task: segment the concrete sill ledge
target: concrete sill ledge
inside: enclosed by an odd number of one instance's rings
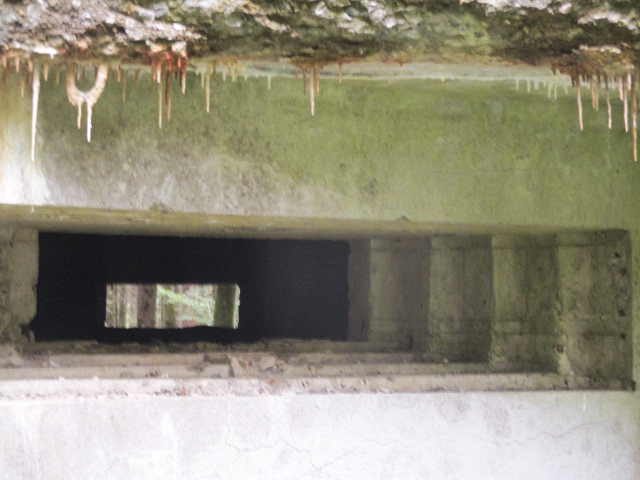
[[[147,397],[162,396],[283,395],[361,393],[406,393],[452,391],[535,391],[589,389],[614,390],[633,390],[633,384],[619,379],[596,379],[547,373],[498,372],[488,364],[477,363],[461,364],[427,363],[416,361],[412,353],[307,353],[279,356],[269,352],[214,352],[191,354],[153,354],[57,355],[27,359],[20,356],[5,357],[0,365],[0,400],[34,399]]]

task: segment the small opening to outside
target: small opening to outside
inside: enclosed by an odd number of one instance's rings
[[[180,329],[201,326],[237,329],[239,324],[240,289],[237,284],[227,283],[218,284],[107,284],[106,292],[105,328],[131,328]]]
[[[348,241],[306,240],[282,240],[71,234],[41,232],[39,236],[39,269],[37,287],[37,314],[30,326],[36,341],[79,340],[94,340],[105,343],[189,343],[194,342],[243,343],[278,338],[332,340],[346,340],[348,327],[348,284],[347,277],[349,246]]]

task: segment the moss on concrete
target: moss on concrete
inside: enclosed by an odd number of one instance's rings
[[[606,130],[606,111],[585,111],[585,132],[578,130],[574,93],[560,93],[557,101],[548,100],[546,89],[516,92],[513,83],[469,83],[416,80],[392,82],[350,81],[339,86],[335,80],[322,80],[315,117],[309,116],[309,99],[302,94],[302,84],[291,79],[274,78],[268,91],[266,78],[222,82],[220,75],[212,89],[210,114],[205,113],[203,92],[196,77],[190,74],[185,97],[175,87],[171,122],[157,128],[157,85],[148,86],[148,76],[143,76],[137,89],[130,80],[127,102],[121,102],[121,85],[112,80],[94,110],[93,141],[88,145],[75,126],[75,110],[67,101],[63,86],[43,85],[38,150],[39,164],[55,205],[145,209],[160,201],[174,210],[210,213],[270,214],[388,219],[404,216],[414,221],[445,221],[469,223],[515,222],[528,224],[603,227],[623,226],[631,214],[633,169],[630,135],[623,133],[620,102],[614,102],[614,130]]]

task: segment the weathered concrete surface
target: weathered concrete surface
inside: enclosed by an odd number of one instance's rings
[[[559,270],[556,251],[557,237],[549,235],[536,237],[518,236],[499,236],[492,239],[493,249],[493,284],[495,295],[495,315],[493,327],[492,350],[491,355],[493,363],[523,364],[525,369],[529,368],[538,371],[557,371],[560,346],[558,318],[561,308],[559,298],[558,275]],[[583,300],[589,299],[587,294]]]
[[[94,141],[89,145],[75,126],[75,111],[67,103],[62,87],[44,86],[36,162],[29,161],[29,100],[20,100],[17,83],[1,90],[10,114],[2,116],[1,202],[22,205],[36,204],[89,208],[124,208],[150,212],[150,218],[179,218],[179,212],[295,216],[326,222],[333,218],[381,221],[450,223],[457,227],[488,226],[600,229],[619,228],[631,231],[633,296],[640,298],[640,229],[638,214],[640,175],[631,161],[631,146],[620,125],[608,133],[604,111],[586,116],[586,132],[578,132],[573,95],[548,102],[546,92],[516,93],[513,85],[478,84],[473,90],[458,83],[386,82],[323,83],[315,119],[310,117],[298,82],[274,79],[270,92],[263,79],[215,85],[210,116],[206,116],[197,80],[190,76],[186,97],[174,96],[173,122],[156,130],[156,92],[148,92],[144,75],[140,86],[123,106],[120,102],[121,86],[111,83],[94,112]],[[196,398],[135,396],[140,380],[123,390],[128,399],[84,396],[53,400],[40,399],[37,383],[27,385],[31,398],[0,401],[1,474],[9,478],[163,477],[276,478],[422,478],[638,478],[640,441],[639,394],[627,392],[592,392],[457,394],[285,396]],[[633,377],[640,381],[640,302],[633,302]],[[66,220],[64,208],[50,218],[50,227]],[[184,441],[167,446],[164,436]],[[16,358],[9,350],[3,358]]]
[[[628,263],[624,262],[630,256],[629,247],[622,237],[595,237],[596,243],[592,235],[560,235],[560,246],[558,250],[559,264],[559,298],[562,306],[560,328],[566,343],[566,354],[572,370],[587,375],[595,375],[607,369],[615,376],[625,365],[629,365],[631,357],[631,346],[627,340],[628,334],[622,326],[628,323],[631,304]]]
[[[20,98],[18,81],[12,77],[0,96],[11,114],[2,117],[3,154],[0,161],[0,199],[1,203],[161,211],[217,214],[382,220],[477,225],[518,225],[560,227],[626,228],[634,220],[632,144],[619,121],[611,132],[606,129],[606,112],[585,112],[586,132],[578,131],[574,95],[561,93],[557,101],[547,99],[546,91],[516,92],[513,83],[503,84],[418,81],[394,82],[323,82],[315,118],[308,115],[308,98],[301,95],[301,84],[289,79],[275,79],[269,91],[265,79],[219,83],[212,87],[211,114],[204,111],[204,95],[195,76],[189,75],[185,97],[174,91],[172,122],[157,129],[157,92],[147,90],[149,77],[144,74],[137,89],[129,79],[129,101],[121,103],[121,85],[111,81],[93,112],[93,141],[87,145],[83,132],[75,129],[76,111],[68,102],[63,87],[52,80],[42,86],[36,161],[29,160],[30,100]],[[613,102],[614,118],[621,118],[621,102]]]
[[[431,239],[431,266],[429,274],[430,296],[429,300],[428,325],[430,335],[428,343],[429,351],[447,361],[486,362],[489,356],[491,324],[494,304],[492,280],[493,276],[491,238],[487,236],[473,237],[435,237]]]
[[[369,262],[369,314],[368,339],[377,342],[388,342],[399,346],[404,349],[424,350],[426,339],[428,302],[429,296],[429,245],[426,239],[410,240],[376,240],[371,242]]]
[[[570,478],[635,480],[640,474],[640,461],[637,454],[640,420],[635,395],[626,393],[571,393],[548,393],[387,395],[282,396],[191,398],[142,397],[138,398],[1,402],[0,415],[0,479],[69,480],[92,478],[114,479],[131,478],[229,479],[246,478],[402,479],[415,478],[462,479],[472,478],[509,479]]]
[[[18,341],[21,336],[19,326],[29,324],[36,312],[36,286],[38,275],[38,237],[37,230],[0,226],[0,341]]]

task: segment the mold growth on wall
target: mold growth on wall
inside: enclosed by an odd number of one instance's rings
[[[316,98],[320,91],[320,72],[326,65],[337,65],[340,80],[343,63],[380,61],[401,64],[431,60],[441,64],[471,63],[494,64],[499,61],[505,69],[522,62],[544,64],[550,62],[561,71],[570,75],[576,87],[580,124],[582,130],[581,83],[587,80],[591,83],[592,103],[597,108],[596,92],[602,84],[608,90],[608,81],[620,77],[621,100],[627,105],[625,84],[631,98],[631,116],[636,118],[635,67],[638,51],[635,39],[639,24],[638,12],[622,2],[600,8],[585,0],[558,5],[554,2],[499,2],[475,0],[446,4],[431,0],[414,4],[387,2],[308,3],[293,0],[272,5],[242,1],[216,2],[176,2],[162,3],[76,0],[72,2],[13,2],[0,5],[0,51],[5,72],[11,62],[16,72],[28,70],[28,78],[21,81],[21,91],[30,90],[33,96],[32,157],[35,143],[41,63],[44,76],[48,75],[49,63],[67,66],[67,92],[69,100],[77,108],[79,125],[82,104],[87,104],[87,141],[91,138],[91,110],[101,93],[110,65],[120,83],[122,65],[150,68],[152,78],[157,81],[158,126],[162,127],[164,102],[167,122],[171,118],[173,73],[184,94],[186,69],[197,65],[206,94],[205,109],[210,110],[210,83],[216,76],[216,68],[225,66],[235,81],[238,73],[238,60],[285,60],[303,79],[303,90],[308,93],[311,116],[315,114]],[[86,92],[75,86],[75,75],[85,77],[85,66],[96,66],[96,85]],[[635,160],[637,156],[635,120],[631,120]],[[124,102],[127,76],[126,72],[122,81]]]
[[[117,63],[111,67],[105,63],[87,64],[64,61],[50,61],[42,57],[11,51],[2,56],[4,83],[12,72],[19,76],[20,95],[24,97],[27,92],[31,92],[31,161],[35,160],[40,89],[48,83],[50,70],[55,69],[56,86],[60,83],[60,75],[66,77],[66,96],[70,104],[77,108],[77,128],[82,128],[83,105],[86,105],[86,141],[91,142],[92,112],[106,85],[110,74],[121,86],[122,104],[126,101],[128,89],[135,96],[142,68],[129,65],[125,66]],[[630,59],[618,49],[584,50],[553,61],[551,69],[568,75],[575,90],[580,131],[584,130],[582,99],[584,84],[588,82],[592,108],[598,111],[601,97],[606,98],[607,128],[612,129],[612,109],[610,88],[618,91],[623,107],[623,119],[625,132],[630,132],[633,140],[633,159],[637,162],[637,116],[638,98],[636,94],[637,74]],[[187,89],[187,70],[194,71],[200,78],[200,87],[204,92],[204,110],[210,114],[212,87],[219,80],[218,69],[223,83],[229,76],[233,84],[246,67],[236,59],[220,59],[198,60],[191,65],[184,52],[164,50],[150,58],[148,89],[156,89],[157,120],[158,128],[162,128],[164,117],[167,123],[171,121],[174,80],[184,96]],[[315,116],[317,99],[320,94],[321,72],[325,64],[312,61],[294,64],[285,69],[279,68],[279,76],[293,77],[302,82],[302,93],[309,98],[310,115]],[[548,97],[557,100],[557,85],[565,82],[552,77],[538,78],[524,78],[530,94],[532,81],[537,89],[540,82],[547,89]],[[274,72],[253,70],[267,79],[267,90],[271,90]],[[338,85],[343,83],[343,69],[341,61],[337,67]],[[86,87],[84,91],[76,84],[82,80]],[[522,78],[515,77],[516,91]],[[245,70],[243,76],[246,82],[248,77]],[[333,70],[329,78],[334,79]],[[41,75],[44,81],[41,85]]]
[[[273,78],[271,91],[264,77],[222,81],[220,73],[212,89],[210,114],[206,113],[199,77],[187,74],[187,95],[175,91],[172,121],[157,129],[156,90],[148,75],[141,76],[137,87],[130,77],[126,102],[121,102],[121,85],[112,77],[94,111],[94,134],[91,144],[86,144],[83,131],[76,130],[76,111],[67,101],[64,85],[55,85],[53,78],[42,88],[37,166],[44,172],[52,204],[146,210],[159,203],[176,212],[231,213],[306,216],[322,204],[323,216],[355,217],[360,210],[392,220],[404,216],[416,222],[428,214],[445,218],[453,211],[469,211],[468,220],[482,221],[498,209],[507,215],[521,205],[536,202],[531,208],[552,208],[561,214],[565,203],[557,198],[575,185],[614,167],[623,173],[632,154],[621,124],[608,132],[604,110],[585,117],[587,132],[580,134],[575,121],[575,96],[561,92],[557,100],[549,99],[545,88],[516,91],[514,82],[464,82],[414,79],[398,81],[347,80],[341,86],[335,78],[325,80],[321,94],[322,104],[315,117],[310,118],[300,83],[293,78]],[[486,177],[505,177],[475,200],[465,179],[478,167]],[[595,212],[605,209],[617,216],[626,213],[586,197],[581,203]],[[407,197],[406,206],[385,212],[394,203],[385,200],[396,191]],[[527,185],[513,181],[531,171]],[[623,185],[606,196],[626,194]],[[617,119],[622,106],[618,103],[611,105]],[[553,189],[555,182],[564,182],[565,190]],[[100,182],[87,182],[87,178],[100,178]],[[588,193],[575,190],[576,198]],[[16,95],[13,76],[11,95]],[[87,78],[81,88],[92,83]],[[553,219],[548,214],[538,220]]]

